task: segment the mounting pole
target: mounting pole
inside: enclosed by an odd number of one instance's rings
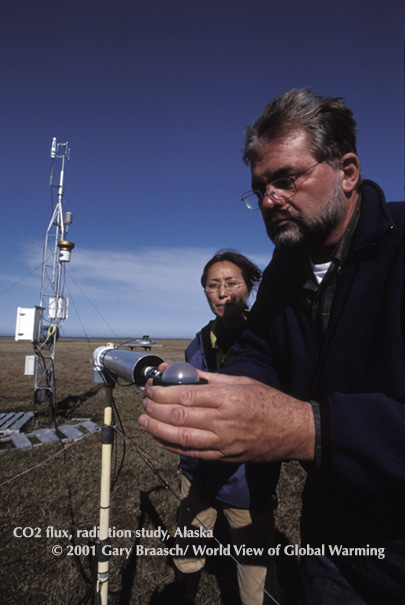
[[[96,544],[97,566],[96,603],[100,603],[100,605],[107,605],[108,601],[109,564],[110,554],[104,547],[109,547],[110,543],[109,532],[111,480],[111,467],[112,451],[114,439],[114,429],[112,425],[112,409],[114,383],[106,382],[104,386],[105,397],[104,422],[101,433],[102,452],[101,469],[100,506],[99,529],[99,537]]]

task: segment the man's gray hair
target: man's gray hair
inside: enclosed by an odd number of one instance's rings
[[[294,89],[281,95],[268,105],[254,123],[246,128],[244,138],[243,160],[248,165],[254,160],[259,139],[269,140],[281,137],[298,128],[303,128],[308,132],[310,141],[310,150],[319,162],[324,161],[336,167],[344,154],[352,152],[357,155],[356,144],[356,124],[352,111],[343,103],[341,98],[323,97],[307,89]]]

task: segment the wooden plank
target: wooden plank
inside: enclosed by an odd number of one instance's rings
[[[82,437],[83,433],[71,425],[61,425],[57,427],[59,431],[63,433],[68,439],[68,441],[76,440],[77,439]]]
[[[56,430],[51,428],[37,429],[28,434],[22,433],[18,430],[10,430],[15,426],[22,425],[32,417],[32,412],[14,412],[12,413],[4,413],[0,414],[0,423],[2,419],[13,422],[12,427],[2,432],[0,428],[0,442],[6,442],[13,443],[16,448],[23,449],[28,449],[45,444],[55,444],[62,441],[64,443],[74,441],[82,438],[90,434],[102,430],[100,426],[87,418],[80,419],[75,417],[76,425],[61,425],[56,428],[66,437],[61,439],[57,435]],[[0,455],[8,450],[0,449]],[[82,427],[86,432],[82,432],[78,427]],[[29,438],[33,439],[32,442]]]
[[[16,413],[12,412],[13,413],[7,413],[2,419],[0,427],[0,430],[4,430],[7,429],[10,424],[14,421]]]
[[[54,430],[46,428],[47,429],[38,429],[34,431],[34,432],[30,434],[36,437],[37,437],[40,442],[44,444],[47,443],[55,443],[60,442],[60,440],[57,435],[56,435]]]
[[[34,413],[30,412],[24,412],[21,417],[14,422],[9,428],[9,430],[20,430],[20,428],[30,420]]]
[[[11,439],[16,447],[20,449],[30,449],[32,448],[32,444],[31,442],[24,433],[23,433],[16,432],[11,434]]]
[[[87,429],[90,432],[95,432],[100,430],[100,428],[97,424],[90,420],[88,420],[81,422],[80,425]]]

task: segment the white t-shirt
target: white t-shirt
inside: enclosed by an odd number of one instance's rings
[[[331,261],[324,263],[318,264],[314,264],[312,260],[310,259],[311,266],[318,284],[318,285],[321,283],[327,272],[331,263]]]

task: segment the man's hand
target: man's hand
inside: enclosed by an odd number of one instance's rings
[[[231,462],[267,462],[294,459],[302,462],[314,460],[315,438],[315,424],[311,405],[291,397],[275,389],[249,378],[199,372],[200,377],[208,379],[209,385],[185,385],[165,387],[152,386],[150,382],[146,386],[143,405],[146,413],[139,418],[139,423],[154,437],[158,444],[175,453],[211,460],[218,459]]]

